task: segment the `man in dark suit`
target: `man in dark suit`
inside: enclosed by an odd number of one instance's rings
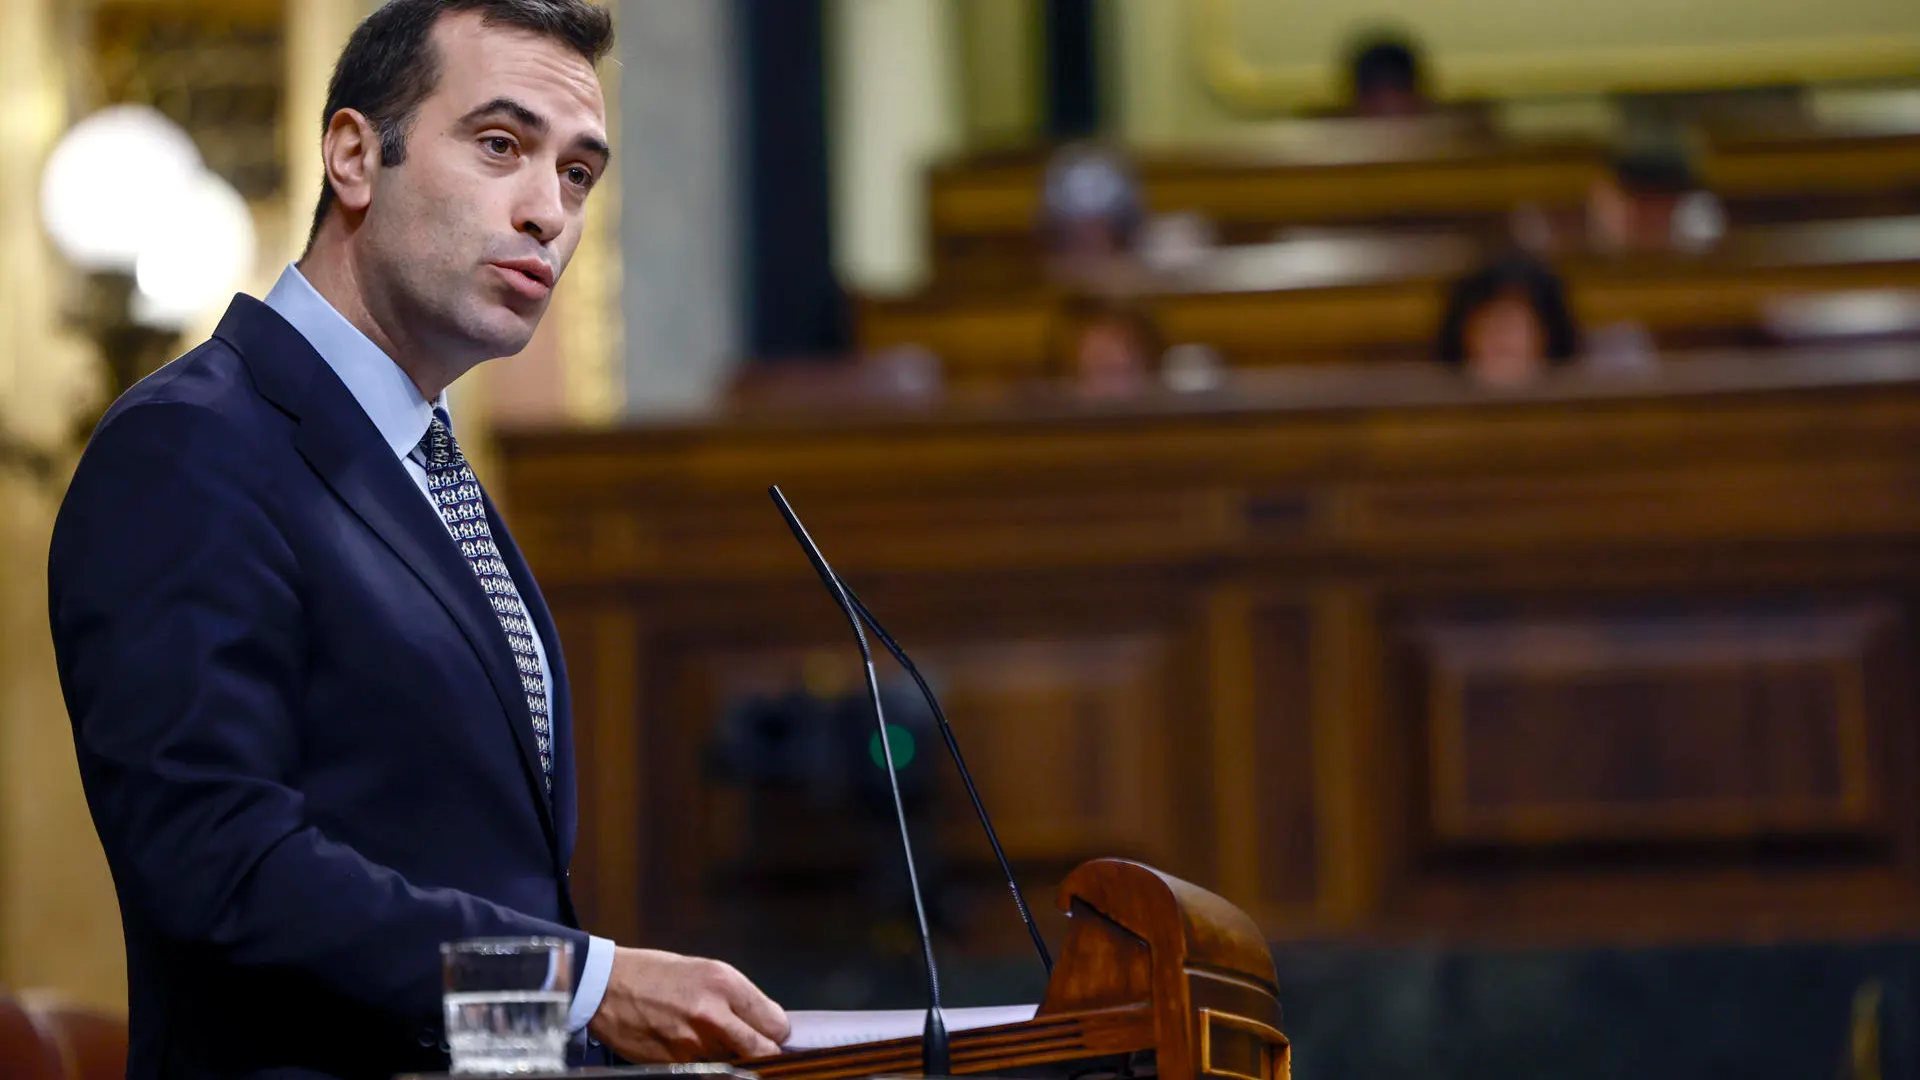
[[[561,646],[532,576],[459,450],[443,391],[470,367],[523,349],[580,237],[587,195],[609,163],[597,62],[612,42],[607,14],[584,0],[393,0],[358,28],[334,71],[324,125],[325,186],[308,251],[263,301],[237,296],[213,338],[134,388],[112,407],[91,441],[58,518],[49,567],[52,629],[87,796],[118,887],[129,958],[132,1077],[371,1076],[444,1067],[438,946],[474,936],[543,935],[571,941],[576,991],[570,1022],[631,1059],[695,1059],[771,1053],[786,1033],[785,1014],[736,971],[718,962],[614,945],[580,931],[566,882],[575,829],[571,720]]]

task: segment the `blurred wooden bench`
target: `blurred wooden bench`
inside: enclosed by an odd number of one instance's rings
[[[1502,138],[1483,131],[1388,129],[1389,138],[1354,120],[1289,125],[1308,134],[1278,141],[1270,148],[1140,153],[1135,160],[1149,212],[1193,211],[1211,222],[1223,244],[1261,242],[1283,227],[1308,225],[1410,225],[1498,231],[1516,204],[1576,205],[1606,169],[1609,148],[1597,140]],[[1920,209],[1920,127],[1725,126],[1701,132],[1700,170],[1706,186],[1722,198],[1733,221],[1741,224],[1908,213]],[[937,280],[962,284],[985,282],[1036,265],[1039,253],[1034,238],[1046,161],[1043,151],[1031,151],[954,161],[929,172],[928,207]]]
[[[1189,272],[1149,276],[1131,283],[1132,304],[1152,316],[1167,343],[1204,342],[1235,367],[1425,356],[1439,322],[1446,281],[1477,265],[1493,249],[1468,237],[1390,237],[1292,242],[1225,249]],[[1577,316],[1589,327],[1619,322],[1637,322],[1663,347],[1765,344],[1763,325],[1770,303],[1786,297],[1856,290],[1920,287],[1920,216],[1763,226],[1733,231],[1712,251],[1696,255],[1573,258],[1561,264]],[[868,354],[911,344],[940,356],[948,380],[960,384],[998,382],[1060,373],[1072,311],[1092,294],[1119,290],[1050,288],[1001,297],[953,298],[937,295],[899,301],[865,300],[858,307],[858,346]]]

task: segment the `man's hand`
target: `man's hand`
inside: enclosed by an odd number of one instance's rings
[[[777,1054],[790,1029],[785,1012],[733,967],[721,962],[655,950],[618,948],[615,952],[606,992],[588,1030],[625,1059],[638,1063],[732,1060]]]

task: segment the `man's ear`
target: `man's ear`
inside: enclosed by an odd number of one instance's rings
[[[365,115],[354,109],[339,109],[331,116],[323,137],[322,154],[327,178],[342,209],[357,213],[363,212],[371,202],[373,177],[381,166],[379,135],[374,125]]]

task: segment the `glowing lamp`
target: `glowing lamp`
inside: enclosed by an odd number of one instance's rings
[[[117,105],[92,114],[68,131],[49,158],[42,177],[41,210],[44,224],[56,245],[74,265],[85,271],[132,273],[151,233],[182,205],[183,196],[203,169],[201,157],[187,133],[155,109],[136,105]]]

